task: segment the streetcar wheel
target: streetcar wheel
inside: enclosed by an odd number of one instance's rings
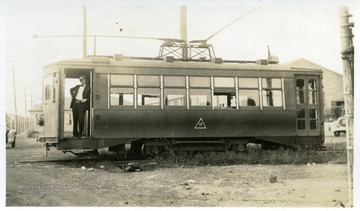
[[[142,150],[144,143],[143,143],[139,141],[133,141],[135,142],[131,142],[131,146],[130,150],[134,155],[137,158],[144,158],[142,151]]]

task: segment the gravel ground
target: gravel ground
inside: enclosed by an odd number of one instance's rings
[[[124,172],[120,167],[119,162],[113,162],[103,161],[99,162],[87,161],[80,161],[70,154],[64,154],[52,148],[47,159],[44,154],[45,149],[33,139],[19,138],[16,148],[6,148],[6,206],[71,206],[92,207],[96,206],[127,207],[339,207],[346,206],[348,201],[347,174],[347,165],[324,164],[294,165],[246,165],[164,168],[158,167],[135,172]],[[327,137],[327,141],[334,142],[344,142],[346,138],[342,137]],[[57,160],[74,159],[73,161],[41,162],[32,161]]]

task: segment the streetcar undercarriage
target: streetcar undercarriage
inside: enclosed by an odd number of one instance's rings
[[[57,143],[53,142],[46,142],[45,138],[38,140],[45,143],[45,152],[47,157],[50,147],[55,147],[65,153],[68,152],[78,156],[98,156],[97,150],[100,149],[107,148],[109,152],[114,152],[125,158],[129,152],[134,156],[144,158],[155,156],[166,152],[170,153],[183,152],[195,152],[208,151],[225,152],[229,151],[237,153],[246,151],[249,143],[257,144],[263,149],[268,149],[291,148],[295,149],[299,147],[303,147],[322,148],[323,141],[322,141],[321,137],[305,137],[252,137],[230,138],[173,138],[151,139],[104,139],[82,138],[68,138],[61,140]],[[308,145],[310,141],[312,144]]]

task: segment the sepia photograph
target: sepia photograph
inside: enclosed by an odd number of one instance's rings
[[[359,4],[354,0],[295,0],[291,1],[279,0],[170,1],[160,0],[149,1],[111,0],[98,1],[74,0],[51,1],[47,0],[0,0],[0,45],[1,111],[0,130],[3,135],[1,170],[1,206],[6,208],[63,207],[180,208],[355,208],[358,204],[356,153],[357,104],[359,100],[356,94],[355,54],[358,32]]]

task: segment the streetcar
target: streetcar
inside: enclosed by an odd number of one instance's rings
[[[51,146],[61,151],[77,153],[78,151],[95,152],[99,149],[108,148],[109,151],[124,152],[128,143],[131,147],[131,151],[144,157],[164,151],[202,151],[206,150],[219,151],[236,151],[250,143],[258,144],[265,148],[292,147],[322,147],[324,142],[324,132],[322,70],[296,67],[286,64],[279,64],[278,58],[268,53],[268,58],[249,61],[226,60],[216,56],[213,46],[208,42],[215,34],[204,40],[187,41],[186,32],[186,20],[181,23],[181,39],[157,39],[163,41],[158,56],[150,58],[146,57],[130,57],[120,54],[109,56],[87,56],[86,58],[60,61],[47,65],[43,71],[43,94],[44,134],[38,141],[45,143],[47,153]],[[70,89],[77,84],[80,76],[86,76],[87,84],[91,87],[90,106],[85,116],[85,129],[81,138],[72,136],[72,131],[74,122],[70,105],[71,100]],[[182,20],[185,20],[186,8],[181,7]]]
[[[120,54],[108,57],[100,56],[90,56],[86,58],[60,61],[44,67],[43,90],[44,134],[39,140],[45,144],[47,152],[52,146],[62,151],[91,150],[107,148],[111,151],[123,151],[126,144],[130,144],[133,151],[145,156],[163,151],[193,151],[204,150],[225,151],[230,150],[237,151],[238,147],[251,143],[260,144],[265,148],[275,148],[281,146],[296,148],[300,146],[307,147],[320,147],[324,144],[322,70],[295,67],[280,64],[269,59],[253,61],[227,61],[220,58],[211,58],[211,48],[205,48],[209,51],[208,58],[202,57],[196,59],[192,57],[185,59],[166,55],[154,58],[141,58],[127,57]],[[72,137],[72,113],[69,108],[71,99],[69,91],[80,75],[85,75],[91,88],[90,107],[86,114],[84,138]],[[192,46],[187,46],[191,51]]]

